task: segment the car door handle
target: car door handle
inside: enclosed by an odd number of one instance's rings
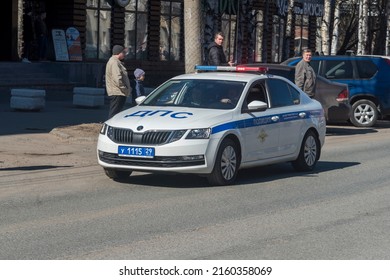
[[[306,113],[305,112],[301,112],[300,114],[299,112],[299,117],[301,118],[305,118],[306,117]]]
[[[279,121],[279,117],[277,116],[273,116],[272,118],[271,116],[271,120],[274,122],[278,122]]]

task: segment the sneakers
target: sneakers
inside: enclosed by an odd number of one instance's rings
[[[27,59],[27,58],[23,58],[22,61],[24,63],[30,63],[32,62]]]

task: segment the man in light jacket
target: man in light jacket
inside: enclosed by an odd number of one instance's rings
[[[127,71],[125,67],[122,63],[127,53],[127,49],[119,45],[115,45],[112,50],[112,55],[106,65],[105,75],[107,95],[110,96],[110,104],[109,113],[108,117],[109,119],[121,111],[122,111],[127,98],[131,93],[130,81],[128,75]]]
[[[314,97],[315,93],[316,83],[316,75],[314,70],[311,66],[310,63],[312,56],[312,52],[310,49],[306,49],[304,50],[303,51],[302,60],[296,65],[295,70],[295,84],[301,89],[305,92],[311,97]]]

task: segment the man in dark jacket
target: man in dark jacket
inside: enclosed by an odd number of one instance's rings
[[[209,45],[207,49],[208,51],[208,65],[213,65],[217,66],[228,65],[232,66],[234,62],[230,61],[227,61],[223,50],[222,43],[223,45],[224,36],[222,32],[219,32],[215,34],[214,38],[214,42],[213,42]]]

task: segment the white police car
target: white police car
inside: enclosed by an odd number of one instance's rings
[[[122,179],[129,176],[133,171],[191,173],[207,176],[211,185],[226,185],[234,183],[239,169],[283,162],[292,162],[293,167],[299,171],[309,171],[314,168],[320,156],[321,148],[324,143],[326,127],[323,109],[320,103],[310,98],[286,78],[260,73],[263,69],[257,67],[197,66],[197,70],[202,72],[177,76],[162,84],[148,96],[136,99],[139,105],[121,112],[105,122],[100,132],[97,147],[98,162],[104,169],[107,176],[113,179]]]

